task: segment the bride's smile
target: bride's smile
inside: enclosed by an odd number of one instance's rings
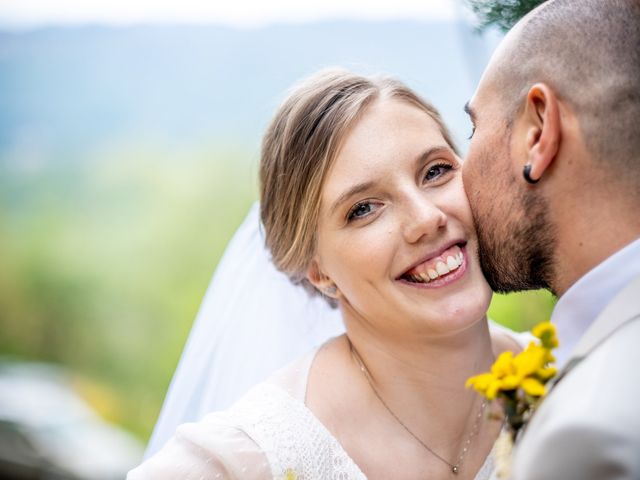
[[[437,288],[448,285],[462,277],[466,270],[466,261],[465,248],[466,242],[459,242],[455,241],[453,245],[442,248],[436,253],[427,255],[425,259],[421,260],[396,279],[415,287],[430,288]]]
[[[330,281],[335,284],[346,317],[378,323],[387,334],[413,337],[430,333],[453,334],[483,319],[490,300],[491,293],[481,273],[477,256],[477,243],[470,211],[461,181],[461,161],[445,139],[438,124],[425,111],[405,101],[381,98],[368,106],[345,136],[323,185],[317,233],[316,254],[310,270],[310,281],[322,283]]]
[[[464,250],[465,242],[461,241],[455,241],[449,246],[439,249],[438,252],[427,255],[424,260],[420,260],[416,265],[412,265],[408,270],[398,277],[398,280],[409,282],[411,284],[423,284],[432,287],[440,287],[458,279],[463,275],[466,268]],[[440,282],[436,282],[435,279],[440,279]]]

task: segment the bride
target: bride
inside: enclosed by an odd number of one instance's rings
[[[488,369],[499,352],[521,349],[514,336],[490,327],[485,316],[492,295],[479,267],[475,232],[461,177],[461,163],[449,134],[436,110],[397,80],[361,77],[340,69],[318,73],[297,86],[281,106],[264,136],[260,169],[261,216],[266,245],[277,268],[339,309],[346,331],[258,384],[227,410],[209,414],[199,422],[181,425],[165,447],[128,475],[128,479],[326,479],[490,478],[493,467],[492,447],[502,425],[488,419],[490,407],[464,386],[466,378]],[[251,293],[250,280],[242,287]]]

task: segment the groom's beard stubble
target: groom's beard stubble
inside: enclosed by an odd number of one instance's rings
[[[554,263],[553,256],[555,241],[554,229],[549,217],[549,209],[545,200],[537,196],[534,191],[525,190],[512,195],[511,209],[506,210],[487,205],[494,213],[487,215],[479,212],[477,208],[472,208],[473,215],[477,230],[479,249],[479,257],[482,270],[492,290],[499,293],[506,293],[544,288],[550,289]],[[503,220],[497,219],[496,213],[502,211],[505,215]],[[512,184],[511,188],[503,189],[507,193],[518,188]]]

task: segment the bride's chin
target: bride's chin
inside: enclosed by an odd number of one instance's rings
[[[486,313],[480,314],[461,314],[457,316],[446,316],[442,318],[435,324],[431,323],[429,326],[429,330],[441,335],[455,335],[472,330],[481,326],[487,321]]]
[[[434,327],[444,334],[448,333],[453,334],[473,328],[486,321],[487,317],[487,312],[492,294],[482,295],[483,292],[478,292],[474,295],[476,300],[473,302],[456,302],[454,301],[447,305],[443,305],[436,312],[432,312],[433,316],[431,319],[425,319],[425,321],[430,327]]]

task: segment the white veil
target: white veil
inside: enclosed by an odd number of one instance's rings
[[[332,308],[320,297],[311,297],[302,287],[292,284],[286,276],[275,269],[266,250],[260,225],[258,204],[254,204],[246,218],[229,244],[207,291],[183,352],[146,451],[147,457],[159,450],[173,434],[179,424],[198,419],[208,412],[227,408],[247,390],[271,373],[328,339],[345,331],[338,310]]]

